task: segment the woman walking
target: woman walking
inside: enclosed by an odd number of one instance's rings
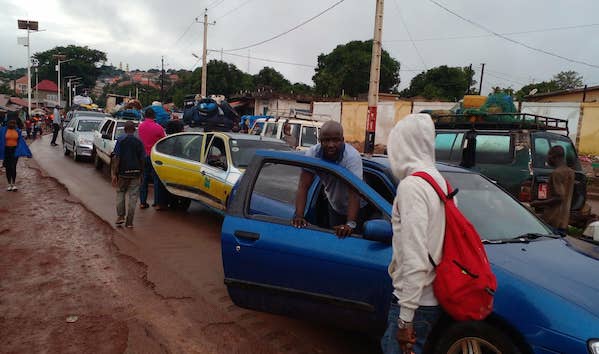
[[[25,141],[21,135],[21,130],[17,128],[16,120],[9,120],[7,126],[0,129],[0,159],[3,160],[3,166],[5,167],[8,184],[7,191],[15,191],[19,188],[15,185],[16,179],[16,168],[19,157],[33,157]]]

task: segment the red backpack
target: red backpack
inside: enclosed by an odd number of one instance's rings
[[[441,199],[445,207],[446,226],[442,257],[440,263],[436,266],[429,253],[429,260],[435,266],[436,276],[433,285],[435,295],[442,308],[453,318],[458,321],[471,320],[481,320],[485,318],[492,312],[494,295],[497,285],[496,279],[491,269],[484,247],[477,231],[456,206],[453,199],[458,190],[453,190],[447,182],[447,196],[433,178],[425,172],[417,172],[412,175],[427,181],[435,190]]]

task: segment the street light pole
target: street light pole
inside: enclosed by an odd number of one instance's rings
[[[30,48],[30,35],[31,31],[38,31],[39,27],[39,23],[37,21],[23,20],[18,20],[18,28],[27,30],[27,37],[26,41],[27,51],[27,73],[28,83],[27,87],[28,95],[28,111],[29,117],[31,114],[31,71]]]
[[[204,26],[203,41],[202,66],[201,91],[201,96],[206,98],[207,90],[207,37],[208,25],[213,25],[217,22],[214,21],[211,23],[208,22],[207,7],[204,14],[204,21],[202,22]],[[197,23],[201,21],[197,21],[197,17],[196,19]]]
[[[66,58],[66,55],[59,54],[54,56],[57,60],[57,65],[56,69],[58,73],[58,104],[60,107],[61,103],[61,70],[61,64],[67,62],[71,61],[73,59],[62,60]]]
[[[364,153],[374,153],[375,137],[377,113],[377,108],[379,91],[380,73],[380,66],[382,51],[382,34],[383,18],[384,0],[376,0],[375,24],[374,29],[370,75],[368,98],[368,108],[364,149]]]

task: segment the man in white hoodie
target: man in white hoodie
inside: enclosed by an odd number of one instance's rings
[[[388,317],[388,327],[380,343],[384,353],[421,353],[428,335],[441,313],[432,285],[435,278],[435,269],[429,258],[429,254],[436,265],[441,260],[445,229],[445,213],[443,204],[433,188],[423,179],[411,175],[422,170],[432,176],[446,193],[446,182],[435,166],[435,130],[433,121],[428,114],[412,114],[397,123],[390,133],[387,147],[391,168],[395,176],[400,180],[392,211],[393,235],[393,256],[388,269],[393,283],[393,298]]]

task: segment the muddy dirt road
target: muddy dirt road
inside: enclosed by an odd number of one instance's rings
[[[18,181],[21,188],[17,193],[5,192],[5,180],[0,176],[0,276],[0,352],[11,352],[194,353],[378,353],[378,343],[362,335],[350,333],[309,321],[303,321],[241,309],[230,302],[223,283],[219,234],[221,218],[193,204],[188,213],[157,212],[152,209],[136,211],[135,229],[116,229],[111,226],[115,216],[114,206],[115,192],[109,184],[107,172],[100,173],[89,163],[76,163],[62,154],[61,146],[51,148],[46,138],[31,145],[32,151],[43,172],[39,172],[34,161],[21,160]],[[58,179],[43,177],[44,173]]]

